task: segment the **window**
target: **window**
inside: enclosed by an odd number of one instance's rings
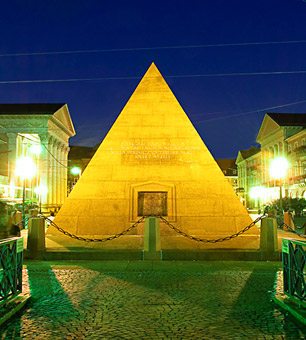
[[[306,144],[305,138],[303,139],[302,140],[302,146],[305,146]]]
[[[295,142],[294,145],[294,149],[297,149],[298,147],[298,142]]]
[[[291,152],[291,145],[288,144],[288,152]]]

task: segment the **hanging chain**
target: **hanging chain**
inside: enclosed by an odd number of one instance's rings
[[[161,216],[154,216],[157,217],[170,228],[182,236],[190,239],[197,242],[210,243],[215,243],[227,241],[237,237],[246,232],[253,227],[257,223],[268,216],[264,215],[260,216],[247,226],[238,232],[234,234],[220,238],[216,239],[205,239],[193,236],[186,233],[182,231],[174,226],[163,217]],[[48,224],[56,228],[57,230],[65,235],[77,240],[88,242],[104,242],[112,240],[120,237],[126,235],[130,231],[135,228],[141,223],[145,220],[145,216],[142,217],[136,222],[131,226],[125,230],[117,234],[110,236],[106,238],[98,239],[94,239],[81,237],[70,233],[66,231],[60,227],[50,219],[42,214],[37,217],[42,217],[46,220]],[[302,234],[295,231],[280,218],[278,220],[278,224],[287,227],[289,231],[299,236],[299,237],[306,238],[306,236]],[[38,216],[30,216],[24,220],[29,220],[29,219]],[[24,222],[26,221],[20,221],[18,225]]]
[[[104,242],[112,240],[120,237],[126,234],[133,229],[137,227],[140,223],[144,221],[145,217],[144,216],[142,217],[130,227],[120,233],[110,236],[106,238],[98,239],[94,239],[81,237],[70,233],[58,226],[51,220],[43,215],[39,215],[39,217],[43,217],[48,223],[57,229],[57,230],[65,235],[77,240],[88,242]]]
[[[35,215],[31,215],[24,218],[24,219],[17,223],[15,225],[19,227],[20,225],[24,226],[22,225],[27,225],[29,220],[32,218],[38,217]]]
[[[256,219],[249,225],[243,229],[236,233],[232,235],[221,238],[215,239],[204,239],[192,236],[180,230],[167,221],[166,219],[161,216],[158,216],[164,223],[180,235],[184,237],[188,238],[197,242],[210,243],[216,243],[230,240],[234,238],[239,236],[247,231],[254,226],[258,222],[267,217],[263,215]]]
[[[293,229],[282,220],[284,219],[279,218],[278,221],[279,222],[281,223],[277,223],[281,226],[285,226],[288,230],[289,231],[297,235],[302,238],[306,238],[306,236],[300,233],[299,233]]]
[[[295,222],[293,217],[290,213],[289,216],[294,225],[294,229],[303,229],[306,225],[306,218],[304,224],[301,226],[297,226],[295,223]]]
[[[243,229],[236,233],[232,235],[217,239],[204,239],[192,236],[180,230],[174,226],[164,218],[161,216],[154,216],[159,218],[167,225],[172,229],[182,236],[198,242],[209,243],[216,243],[230,240],[234,238],[239,236],[247,231],[264,218],[267,216],[263,215],[256,219],[249,225]],[[120,237],[126,234],[130,231],[135,228],[141,223],[145,220],[145,216],[141,217],[140,219],[127,229],[117,234],[101,239],[94,239],[81,237],[70,233],[58,226],[50,219],[43,215],[39,215],[39,217],[43,217],[47,221],[49,225],[51,225],[57,229],[57,230],[65,235],[77,240],[88,242],[104,242],[112,240]]]

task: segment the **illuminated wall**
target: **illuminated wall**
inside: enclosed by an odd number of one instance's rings
[[[211,237],[234,233],[249,224],[251,220],[232,188],[158,70],[154,64],[149,69],[98,149],[56,217],[55,222],[64,229],[79,235],[110,235],[122,231],[140,218],[140,211],[147,211],[153,202],[162,204],[161,208],[151,211],[166,211],[168,220],[176,226],[189,233]],[[163,236],[177,236],[163,224],[160,230]],[[135,237],[143,235],[143,224],[133,231]],[[258,231],[254,228],[248,235],[257,235]],[[55,228],[50,228],[48,232],[57,235]],[[139,208],[140,201],[145,206],[143,210]],[[152,200],[143,203],[141,198]]]

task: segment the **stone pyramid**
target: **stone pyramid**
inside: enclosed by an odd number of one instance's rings
[[[138,220],[140,216],[153,214],[162,215],[172,224],[186,233],[211,239],[232,234],[242,229],[251,223],[250,217],[175,97],[157,68],[153,62],[98,149],[54,220],[57,225],[71,233],[81,236],[96,237],[116,234],[126,229]],[[191,249],[195,242],[184,239],[161,222],[161,239],[162,247],[177,248],[189,241]],[[144,225],[143,223],[121,239],[127,239],[132,235],[141,248]],[[254,226],[248,233],[239,238],[239,244],[244,244],[259,232]],[[58,235],[58,232],[53,228],[49,228],[48,234]],[[232,247],[234,243],[230,241],[229,246]]]

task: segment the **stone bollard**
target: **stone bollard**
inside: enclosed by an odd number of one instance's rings
[[[34,254],[38,252],[42,252],[45,251],[45,225],[44,220],[45,219],[37,217],[39,218],[31,218],[29,221],[28,227],[28,231],[27,250],[31,252],[30,253]]]
[[[39,209],[31,209],[29,213],[30,213],[30,216],[37,216],[39,211],[37,210]]]
[[[15,213],[15,217],[13,223],[15,224],[19,224],[22,220],[22,213],[20,211],[16,211]]]
[[[291,213],[289,212],[284,212],[284,223],[290,227],[294,230],[295,228],[294,223],[292,219]],[[282,229],[287,231],[288,229],[285,225]]]
[[[159,219],[155,217],[147,217],[145,221],[144,247],[144,260],[161,260],[162,256],[161,246],[160,239],[160,228]]]
[[[269,217],[261,220],[261,228],[260,245],[260,249],[263,251],[278,251],[278,247],[277,226],[277,220],[274,218],[269,218]]]

